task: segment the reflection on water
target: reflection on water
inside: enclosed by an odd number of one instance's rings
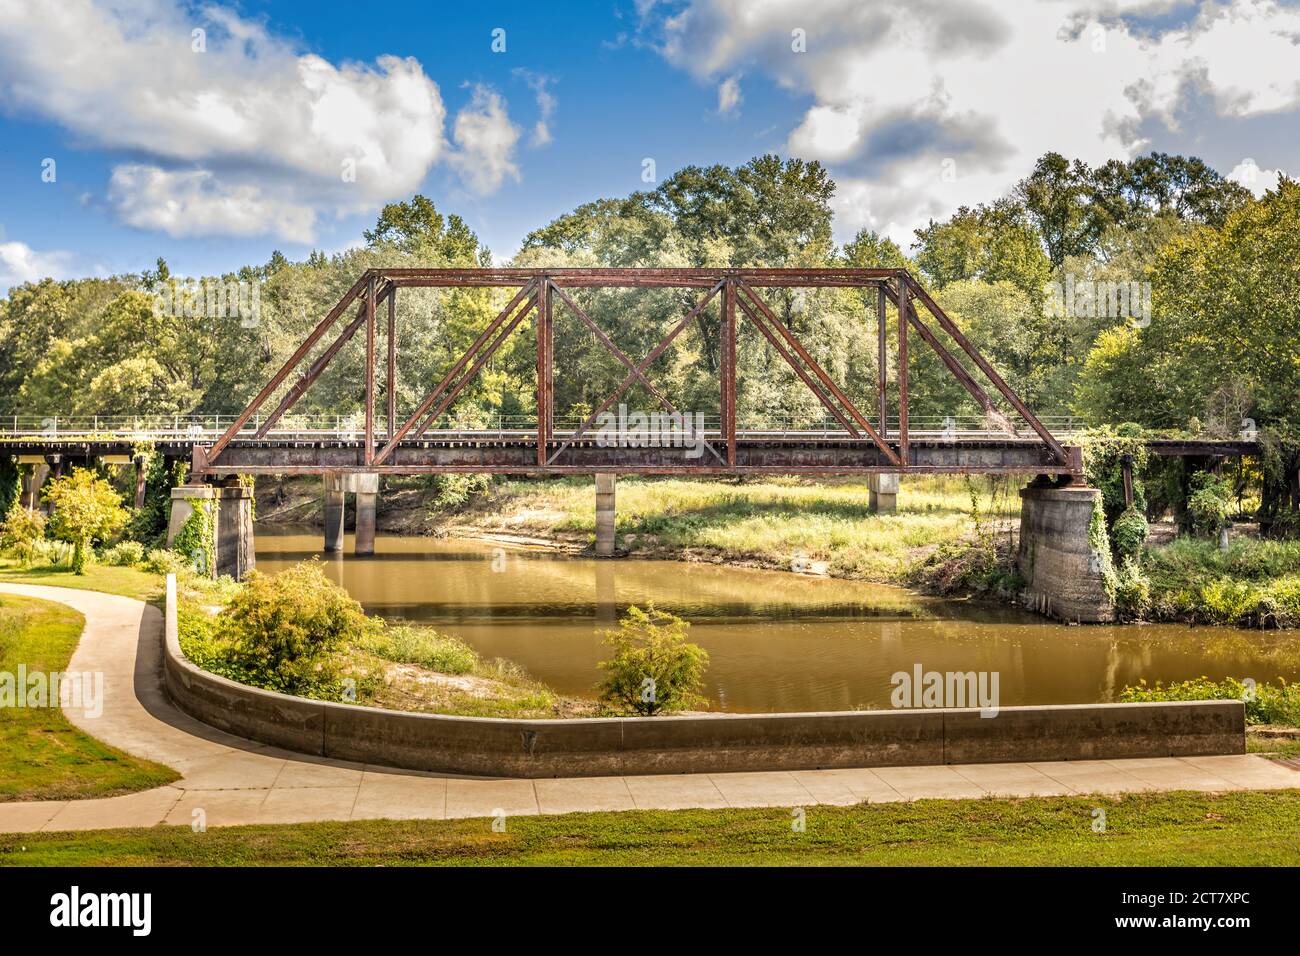
[[[329,573],[373,614],[428,624],[463,638],[484,656],[511,659],[563,694],[590,696],[600,674],[595,663],[605,656],[598,631],[613,626],[627,606],[654,604],[691,621],[690,638],[711,653],[706,690],[714,709],[743,712],[836,710],[889,707],[890,675],[919,663],[928,671],[1000,671],[1001,705],[1103,702],[1139,679],[1171,681],[1197,677],[1251,676],[1260,681],[1300,678],[1300,637],[1290,634],[1167,625],[1136,627],[1064,626],[1011,608],[977,607],[921,597],[890,587],[756,570],[653,560],[598,561],[471,540],[379,537],[374,557],[355,558],[350,535],[345,555],[322,555]],[[263,525],[257,531],[257,568],[270,573],[321,553],[322,533],[315,529],[280,529]]]

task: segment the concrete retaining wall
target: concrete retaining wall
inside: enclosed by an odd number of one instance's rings
[[[981,718],[978,710],[921,710],[569,720],[517,720],[416,714],[290,697],[242,685],[201,670],[182,656],[177,635],[174,580],[169,577],[164,660],[165,687],[177,707],[194,718],[241,737],[304,753],[413,770],[518,777],[584,776],[918,765],[1018,761],[1240,754],[1245,748],[1244,705],[1238,701],[1124,704],[1004,708],[993,718]]]

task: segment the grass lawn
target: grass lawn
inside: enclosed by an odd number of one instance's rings
[[[793,833],[790,809],[754,809],[622,812],[510,818],[504,833],[494,833],[487,818],[446,821],[375,821],[219,828],[196,834],[186,827],[67,833],[0,835],[0,865],[906,865],[1300,865],[1300,794],[1293,792],[1231,793],[1217,796],[1183,792],[1105,797],[964,800],[806,808],[806,832]],[[1093,832],[1093,810],[1105,808],[1105,833]]]
[[[36,800],[99,797],[151,788],[175,780],[179,775],[167,767],[137,758],[101,743],[71,725],[58,707],[16,708],[0,708],[0,801]],[[81,614],[61,604],[0,594],[0,672],[16,674],[19,664],[25,664],[29,673],[65,670],[85,623]]]
[[[164,581],[162,576],[133,568],[96,564],[88,565],[83,575],[74,574],[67,566],[42,564],[25,567],[10,559],[0,558],[0,581],[17,583],[54,586],[97,591],[124,596],[147,602],[155,602],[163,595]]]

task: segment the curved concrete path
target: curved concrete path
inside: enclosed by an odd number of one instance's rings
[[[228,735],[178,712],[167,699],[161,685],[162,615],[157,609],[136,600],[84,590],[0,583],[1,592],[61,602],[81,612],[88,622],[67,670],[104,674],[104,707],[98,718],[68,710],[68,719],[92,736],[128,752],[175,768],[183,777],[171,785],[123,796],[85,800],[0,803],[0,832],[61,831],[193,823],[201,810],[206,826],[360,819],[432,819],[588,811],[776,806],[785,807],[941,798],[1119,793],[1152,790],[1219,791],[1300,787],[1300,771],[1254,755],[1073,762],[966,765],[836,770],[554,779],[473,778],[395,770],[296,754]]]

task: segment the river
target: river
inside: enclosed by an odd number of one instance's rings
[[[1112,701],[1127,683],[1249,676],[1260,682],[1300,679],[1300,634],[1179,625],[1067,626],[1016,609],[939,600],[888,586],[707,564],[631,559],[602,561],[475,540],[379,536],[374,556],[359,558],[348,553],[323,556],[321,531],[258,525],[257,568],[270,573],[320,554],[329,573],[372,614],[426,624],[464,639],[484,656],[510,659],[562,694],[590,697],[601,674],[596,665],[606,654],[598,636],[629,606],[653,604],[691,621],[690,638],[710,653],[705,691],[715,711],[782,712],[889,708],[892,674],[902,670],[998,672],[1001,705]]]

